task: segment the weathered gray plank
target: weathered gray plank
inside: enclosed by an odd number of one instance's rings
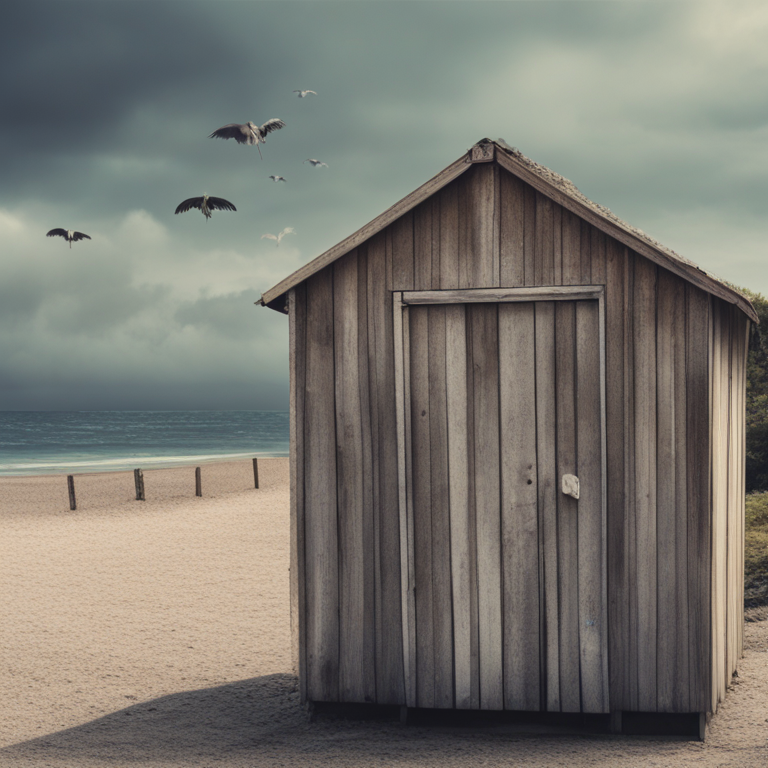
[[[433,291],[415,291],[403,293],[403,302],[409,305],[420,304],[492,303],[520,301],[525,302],[537,300],[554,301],[572,301],[599,298],[603,291],[603,286],[583,285],[585,286],[536,286],[513,288],[487,288]]]
[[[677,638],[674,705],[679,712],[693,711],[690,702],[690,654],[688,618],[688,526],[687,438],[686,433],[687,405],[687,374],[686,370],[687,348],[686,324],[687,318],[687,298],[685,282],[678,277],[675,281],[674,313],[675,360],[674,364],[675,392],[675,431],[676,533],[676,583],[678,610],[676,618],[676,630]]]
[[[440,278],[437,288],[459,288],[459,224],[458,185],[452,183],[442,189],[438,197],[440,214],[439,237],[439,256]]]
[[[392,267],[393,275],[393,290],[412,290],[414,286],[414,231],[413,214],[410,210],[390,225],[393,263]]]
[[[538,458],[538,498],[540,554],[540,600],[543,606],[542,615],[542,639],[544,647],[543,698],[547,711],[559,711],[561,699],[559,680],[559,616],[558,593],[557,514],[557,488],[558,484],[556,460],[555,346],[554,307],[553,302],[537,302],[535,310],[537,454]]]
[[[634,376],[635,383],[634,406],[636,507],[635,512],[637,567],[635,579],[637,598],[638,705],[641,711],[655,711],[657,704],[656,684],[657,584],[656,469],[656,266],[644,259],[637,259],[635,263],[634,286]]]
[[[503,709],[501,585],[499,442],[498,380],[498,322],[496,305],[472,305],[472,361],[474,380],[474,405],[475,497],[477,536],[480,701],[481,709]]]
[[[558,285],[562,285],[563,281],[562,276],[562,220],[563,210],[561,206],[553,203],[553,239],[554,261],[554,273],[553,284]]]
[[[432,600],[433,614],[435,683],[434,688],[434,707],[452,708],[454,699],[450,527],[449,473],[448,458],[446,370],[446,306],[429,307],[429,343],[428,354],[429,392],[429,429],[431,485]]]
[[[595,231],[593,227],[589,226],[587,222],[582,220],[580,223],[580,233],[581,245],[580,249],[581,255],[580,270],[581,278],[580,283],[591,283],[592,243],[592,233]]]
[[[574,214],[564,209],[562,215],[562,285],[576,285],[581,284],[581,220]]]
[[[553,204],[551,199],[539,193],[536,196],[536,225],[535,248],[534,279],[536,285],[551,285],[555,284],[554,275],[554,263]]]
[[[581,515],[581,502],[561,492],[560,480],[565,473],[581,477],[577,451],[576,302],[555,304],[555,362],[557,462],[556,476],[558,485],[556,489],[557,519],[557,556],[559,623],[558,639],[559,647],[560,709],[565,712],[577,712],[581,710],[580,682],[580,598],[579,594],[581,561],[579,549],[579,535]],[[578,408],[582,407],[580,391]]]
[[[494,232],[494,225],[497,220],[496,199],[496,167],[494,163],[475,164],[467,176],[467,227],[468,235],[469,283],[468,287],[489,287],[499,285],[498,258],[497,248],[498,238]]]
[[[399,534],[397,463],[397,443],[394,376],[394,333],[391,296],[387,265],[385,232],[381,232],[368,242],[367,276],[370,395],[372,418],[375,546],[376,550],[376,679],[377,701],[382,704],[405,704],[403,668]]]
[[[333,326],[333,269],[327,269],[313,275],[307,282],[305,425],[305,533],[307,588],[307,696],[312,701],[337,701],[339,696],[339,604],[334,383]]]
[[[580,498],[578,504],[578,557],[579,563],[578,590],[582,711],[595,713],[608,712],[607,686],[604,678],[607,628],[604,624],[604,534],[603,519],[601,370],[598,306],[595,301],[576,303],[576,336],[577,358],[576,386],[578,394],[577,433],[578,475],[580,479]]]
[[[333,263],[333,294],[335,374],[337,501],[339,557],[339,696],[342,701],[359,702],[374,701],[375,689],[365,684],[374,682],[366,675],[371,657],[366,658],[366,650],[365,635],[368,630],[364,589],[365,561],[373,555],[364,549],[363,520],[363,472],[362,433],[358,352],[358,252],[354,251]]]
[[[711,464],[709,356],[711,324],[709,295],[689,284],[686,288],[687,299],[686,337],[686,400],[687,404],[686,435],[686,476],[688,496],[688,603],[690,704],[691,711],[705,712],[710,709],[711,668],[710,599],[710,542],[711,538],[710,515],[710,470]]]
[[[524,250],[525,208],[524,185],[518,178],[505,171],[501,171],[499,176],[500,188],[500,286],[521,286],[525,284],[524,275],[525,271]]]
[[[677,562],[677,464],[675,366],[675,342],[676,302],[678,298],[675,291],[677,277],[660,269],[657,292],[656,379],[657,439],[657,484],[656,503],[657,525],[658,631],[657,642],[657,710],[663,712],[675,711],[675,691],[678,641],[677,632],[677,617],[682,605],[678,605]]]
[[[290,412],[290,508],[291,512],[290,529],[291,540],[290,569],[292,652],[294,666],[299,677],[299,691],[302,704],[307,701],[306,608],[305,518],[304,511],[304,423],[305,415],[304,410],[306,362],[306,290],[303,284],[291,290],[289,301]]]
[[[504,704],[506,709],[535,711],[540,709],[540,614],[538,577],[539,563],[538,518],[538,497],[535,412],[536,408],[534,304],[530,303],[500,305],[498,312],[499,334],[499,398],[501,441],[501,491],[503,604],[504,626]]]
[[[470,604],[471,596],[468,462],[467,407],[467,356],[465,307],[452,305],[445,307],[446,317],[446,399],[448,438],[451,567],[453,610],[453,626],[455,707],[465,709],[471,707],[471,685],[472,673]]]
[[[409,310],[410,379],[411,409],[412,480],[413,486],[414,546],[416,629],[416,659],[417,705],[421,707],[435,707],[435,650],[432,571],[434,566],[432,554],[432,534],[430,416],[429,352],[430,348],[429,327],[429,307],[416,307]]]
[[[433,256],[437,256],[435,243],[433,235],[433,200],[429,199],[420,204],[413,212],[414,244],[414,289],[419,290],[428,290],[433,288]]]
[[[624,313],[624,292],[626,253],[624,248],[610,238],[607,245],[605,306],[606,322],[606,419],[607,453],[607,546],[608,552],[607,575],[608,588],[610,681],[610,707],[614,712],[628,709],[626,680],[629,643],[627,592],[628,588],[626,546],[624,452],[625,448],[624,411],[625,322]]]
[[[529,286],[536,285],[535,277],[536,219],[536,192],[530,185],[524,185],[524,273],[525,285]]]

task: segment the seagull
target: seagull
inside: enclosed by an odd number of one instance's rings
[[[282,176],[276,175],[270,175],[269,178],[273,180],[275,182],[280,182],[280,181],[284,182],[288,181]]]
[[[303,98],[307,96],[309,94],[317,95],[317,92],[316,92],[312,90],[294,90],[293,92],[298,94],[298,98]]]
[[[216,210],[226,210],[237,211],[236,207],[230,202],[222,198],[205,195],[201,197],[190,198],[179,204],[175,210],[175,214],[186,212],[192,208],[196,208],[200,210],[207,220],[211,218],[211,211]]]
[[[325,163],[316,159],[306,159],[303,163],[309,162],[311,163],[313,167],[327,167],[329,166]]]
[[[67,230],[60,228],[50,230],[47,234],[47,237],[60,236],[69,242],[70,249],[73,241],[76,242],[83,239],[91,239],[91,237],[86,234],[77,231]]]
[[[208,138],[217,138],[228,139],[233,138],[239,143],[251,145],[256,145],[260,155],[259,143],[265,143],[266,134],[285,126],[285,122],[280,119],[273,118],[268,120],[261,126],[259,126],[250,121],[244,124],[228,124],[214,131]]]
[[[265,238],[274,240],[277,242],[277,246],[279,246],[280,242],[285,235],[295,233],[294,227],[285,227],[277,236],[273,234],[265,234],[261,236],[261,239],[265,239]]]

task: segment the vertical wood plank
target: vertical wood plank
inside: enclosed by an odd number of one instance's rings
[[[414,289],[414,235],[413,212],[409,211],[390,225],[392,246],[392,257],[393,289],[401,291]]]
[[[499,285],[498,256],[496,249],[498,238],[494,231],[497,222],[496,203],[496,163],[491,163],[476,164],[468,173],[467,204],[466,214],[467,218],[469,273],[470,287],[491,287]]]
[[[414,241],[414,290],[430,290],[432,286],[432,266],[434,240],[433,235],[433,199],[429,198],[414,209],[413,213]]]
[[[307,702],[306,587],[304,490],[304,418],[304,401],[306,365],[306,288],[304,283],[290,290],[289,298],[290,412],[289,476],[290,480],[290,533],[291,537],[290,568],[292,652],[295,670],[299,677],[299,692],[302,705]]]
[[[581,219],[570,211],[563,210],[562,217],[562,281],[564,285],[576,285],[581,284]]]
[[[707,712],[710,708],[711,664],[710,603],[710,561],[711,521],[710,476],[711,469],[710,406],[710,332],[712,320],[710,316],[710,296],[688,283],[686,287],[687,300],[686,334],[687,338],[686,359],[686,477],[688,496],[688,601],[690,705],[691,711]]]
[[[365,610],[363,637],[365,659],[369,660],[364,668],[364,690],[376,700],[376,684],[375,665],[369,662],[376,657],[376,570],[377,556],[374,520],[373,451],[371,413],[371,389],[369,359],[367,246],[358,247],[357,292],[357,320],[358,324],[357,339],[357,360],[360,407],[361,471],[361,514],[364,559],[363,570],[363,595]]]
[[[578,504],[578,597],[582,711],[596,713],[608,711],[604,670],[608,667],[604,663],[605,641],[603,579],[604,561],[602,428],[600,339],[597,301],[581,301],[576,303],[576,346],[577,350],[576,387],[578,393],[577,432],[578,475],[580,480],[580,498]]]
[[[480,709],[503,709],[502,649],[500,517],[498,375],[498,330],[497,307],[492,304],[471,305],[472,316],[474,396],[475,504],[476,509],[479,641]]]
[[[675,303],[677,299],[675,292],[676,278],[665,270],[660,270],[658,278],[656,354],[657,444],[657,484],[656,499],[657,533],[658,625],[657,650],[657,709],[662,712],[674,711],[678,639],[677,634],[678,599],[676,576],[677,534],[676,451],[675,342]]]
[[[553,285],[563,285],[562,274],[562,220],[563,208],[559,205],[553,203],[553,237],[554,259],[554,268]]]
[[[454,182],[443,188],[439,194],[440,225],[439,232],[439,253],[440,279],[438,287],[442,289],[454,289],[459,287],[459,228],[458,185]]]
[[[337,701],[339,696],[339,595],[336,469],[335,411],[334,394],[333,271],[327,267],[307,280],[305,427],[304,441],[306,446],[305,471],[306,534],[308,699],[315,701]]]
[[[637,573],[636,578],[637,601],[638,685],[638,703],[640,711],[655,711],[657,706],[656,663],[657,637],[657,581],[656,474],[656,266],[644,259],[637,259],[635,263],[634,349],[635,409],[635,452]]]
[[[429,361],[429,306],[409,308],[409,329],[410,361],[412,469],[414,530],[414,561],[415,573],[417,705],[421,707],[435,707],[435,652],[433,610],[432,577],[433,562],[432,555],[430,410]]]
[[[554,285],[554,266],[553,203],[551,198],[536,192],[536,226],[535,249],[534,280],[536,285]]]
[[[591,266],[592,262],[592,233],[596,229],[585,221],[580,219],[580,236],[581,244],[580,249],[581,257],[580,266],[581,284],[592,284]]]
[[[607,236],[600,230],[595,227],[590,227],[590,250],[591,254],[590,275],[590,283],[600,285],[605,284],[606,268],[606,260]]]
[[[537,458],[538,472],[538,505],[540,540],[540,601],[543,606],[542,615],[543,628],[541,632],[544,649],[543,655],[544,669],[542,675],[544,690],[542,697],[548,711],[559,711],[561,700],[559,677],[559,633],[557,519],[556,414],[555,349],[554,302],[537,302],[535,309]]]
[[[373,650],[371,644],[366,644],[366,632],[373,627],[373,622],[368,620],[365,598],[365,565],[373,553],[365,550],[364,533],[362,416],[360,399],[358,323],[358,258],[355,250],[333,263],[334,351],[335,355],[337,496],[339,557],[339,696],[342,701],[355,702],[375,701],[375,688],[365,686],[373,681],[367,674],[372,656],[365,656]]]
[[[676,638],[673,705],[678,712],[694,711],[690,704],[690,654],[688,616],[688,530],[687,427],[687,374],[686,370],[687,348],[686,322],[688,309],[685,282],[678,277],[674,282],[673,308],[674,359],[675,435],[675,561],[675,582],[677,609],[675,620]]]
[[[500,285],[506,287],[524,286],[525,263],[524,258],[525,207],[524,183],[512,174],[500,169]]]
[[[606,321],[606,424],[607,448],[607,548],[608,552],[607,575],[608,587],[610,682],[610,707],[612,711],[629,710],[626,679],[628,664],[629,638],[627,593],[628,589],[625,517],[625,422],[624,407],[625,327],[624,306],[625,269],[627,256],[624,248],[611,238],[607,246],[605,307]]]
[[[536,247],[536,192],[533,188],[526,184],[524,190],[524,278],[526,286],[536,285],[535,279]]]
[[[446,306],[431,306],[429,310],[429,342],[428,357],[429,387],[429,426],[431,489],[432,596],[434,639],[434,667],[435,671],[434,706],[441,708],[452,708],[454,699],[452,618],[449,474],[448,461],[446,362]]]
[[[370,394],[372,418],[375,544],[376,550],[376,682],[377,702],[383,704],[405,704],[401,611],[400,551],[397,468],[397,443],[394,374],[394,328],[390,278],[392,270],[388,270],[385,231],[368,240],[367,274]]]
[[[564,494],[556,486],[557,524],[557,557],[559,627],[560,709],[566,712],[581,711],[580,678],[580,597],[579,593],[581,560],[579,550],[579,533],[582,503]],[[564,474],[577,475],[583,483],[578,463],[577,439],[576,322],[576,302],[558,302],[554,304],[555,318],[555,370],[557,461],[556,477],[558,484]]]
[[[499,379],[500,391],[502,562],[504,633],[503,639],[504,677],[504,705],[508,710],[540,710],[540,617],[538,572],[539,568],[538,513],[537,501],[538,497],[535,412],[536,408],[534,303],[499,305]]]
[[[471,681],[472,677],[470,600],[471,588],[470,561],[470,531],[469,508],[467,410],[467,355],[465,306],[449,304],[446,308],[446,400],[448,435],[451,573],[453,608],[453,626],[455,705],[459,710],[471,707]]]

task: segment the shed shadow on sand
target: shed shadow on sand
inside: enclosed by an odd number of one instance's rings
[[[554,735],[560,748],[583,749],[593,740],[627,746],[627,738],[600,734],[585,726],[540,728],[524,721],[510,722],[508,718],[461,718],[459,713],[425,711],[411,719],[406,727],[400,723],[398,707],[374,708],[366,715],[366,704],[357,713],[344,708],[310,718],[300,704],[297,678],[289,674],[272,674],[210,688],[181,692],[131,706],[84,724],[0,749],[0,765],[36,766],[41,765],[84,766],[130,765],[196,766],[227,765],[285,764],[285,759],[303,765],[335,765],[341,757],[368,761],[371,765],[412,764],[443,764],[447,756],[496,754],[507,757],[523,748],[527,755],[549,754]],[[662,751],[675,747],[672,742],[661,746]]]

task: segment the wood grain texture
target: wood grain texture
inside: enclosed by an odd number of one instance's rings
[[[416,660],[417,706],[430,708],[435,706],[435,639],[434,634],[432,532],[431,477],[429,351],[430,347],[429,328],[429,307],[417,307],[409,310],[412,472],[413,495],[415,591],[416,621]]]
[[[392,223],[389,227],[392,245],[392,258],[393,290],[412,290],[414,286],[414,219],[413,212],[409,211]]]
[[[582,502],[562,493],[560,487],[561,478],[566,474],[578,476],[581,484],[580,458],[577,450],[576,313],[576,301],[554,305],[555,323],[554,328],[555,360],[557,468],[556,509],[559,633],[559,662],[560,710],[566,712],[581,712],[580,647],[580,605],[579,594],[582,564],[579,552],[579,536]]]
[[[711,540],[710,496],[711,460],[710,345],[711,319],[710,312],[710,296],[693,286],[687,286],[686,349],[686,477],[688,501],[688,604],[690,704],[691,711],[705,712],[710,710],[711,660],[710,544]]]
[[[656,436],[656,266],[644,259],[635,261],[634,288],[634,414],[636,507],[635,518],[637,569],[635,580],[637,599],[638,706],[641,711],[656,711],[657,683],[656,679],[657,597]]]
[[[523,183],[510,173],[502,172],[499,179],[500,193],[500,286],[521,286],[525,284],[524,236],[525,230],[525,195]]]
[[[542,699],[548,711],[559,711],[561,702],[560,683],[559,633],[557,523],[557,503],[558,483],[556,457],[555,347],[554,302],[537,302],[535,310],[537,453],[538,475],[538,501],[540,538],[540,601],[544,607],[542,614],[542,640],[544,645],[542,681],[544,689]]]
[[[536,408],[534,304],[530,303],[500,305],[498,312],[499,334],[499,396],[501,443],[501,516],[502,536],[504,700],[505,709],[538,711],[541,707],[540,690],[540,618],[539,585],[538,497],[535,414]]]
[[[439,257],[440,279],[436,287],[445,289],[459,287],[459,206],[458,187],[457,183],[451,183],[441,190],[438,197],[439,209]]]
[[[535,255],[534,272],[534,284],[539,285],[551,285],[555,284],[554,245],[554,221],[553,204],[551,198],[537,193],[535,198],[536,204],[536,231],[534,251]]]
[[[432,595],[434,639],[434,706],[440,708],[452,708],[454,701],[452,605],[449,470],[446,364],[446,306],[428,307],[429,323],[428,375],[429,379],[429,439],[431,482]]]
[[[598,298],[603,294],[604,286],[583,285],[585,286],[535,286],[515,288],[487,288],[432,291],[411,291],[403,293],[403,302],[408,305],[425,304],[466,304],[491,303],[519,301],[526,302],[539,300],[544,301],[572,301]]]
[[[400,546],[398,503],[397,434],[395,403],[394,358],[394,328],[387,257],[385,232],[369,240],[367,269],[368,344],[372,430],[372,462],[376,564],[376,687],[378,704],[405,704],[401,613]]]
[[[610,707],[613,712],[629,709],[627,686],[629,641],[628,586],[625,511],[625,343],[624,287],[627,256],[625,248],[611,239],[607,244],[605,305],[606,323],[606,413],[607,453],[607,570],[608,591],[610,680]]]
[[[468,309],[472,314],[472,353],[474,409],[474,483],[477,541],[480,709],[503,709],[502,650],[500,515],[498,376],[498,338],[497,309],[496,305],[478,304]]]
[[[498,220],[496,187],[497,175],[496,165],[492,163],[475,165],[467,175],[466,225],[467,233],[468,287],[487,287],[499,285],[498,233],[495,226]]]
[[[600,338],[598,308],[597,302],[577,302],[576,307],[576,389],[578,393],[577,432],[578,475],[580,479],[580,497],[578,503],[578,590],[581,685],[581,708],[583,712],[604,713],[610,711],[607,693],[605,655],[607,648],[605,617],[604,573],[603,468]]]
[[[446,315],[446,399],[448,438],[451,570],[453,624],[455,706],[460,709],[470,708],[472,700],[472,649],[470,612],[472,580],[471,576],[469,494],[467,404],[467,353],[465,307],[448,305],[445,309]]]
[[[303,284],[291,290],[289,301],[289,348],[290,370],[290,443],[289,454],[290,474],[291,554],[290,573],[292,640],[292,653],[299,680],[299,689],[301,704],[307,702],[306,586],[304,467],[304,412],[306,361],[306,289]]]
[[[307,697],[313,701],[337,701],[339,696],[339,592],[336,469],[335,409],[334,396],[333,271],[328,269],[315,274],[307,283],[305,418],[305,537],[307,588]]]
[[[524,187],[524,275],[525,285],[536,285],[535,271],[536,245],[536,192],[534,188],[526,184]]]
[[[413,212],[414,244],[414,289],[419,290],[428,290],[433,288],[432,276],[433,270],[433,256],[437,257],[438,244],[433,233],[433,199],[429,199],[420,204]]]
[[[576,215],[564,209],[562,213],[562,285],[581,285],[581,221]]]

